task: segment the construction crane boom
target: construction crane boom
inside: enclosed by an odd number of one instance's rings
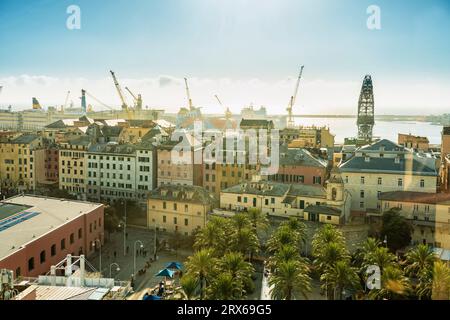
[[[62,107],[62,110],[60,111],[64,111],[66,109],[68,102],[70,94],[70,91],[67,91],[67,92],[64,104]]]
[[[218,96],[216,93],[215,97],[219,103],[222,107],[223,108],[225,109],[225,117],[227,120],[231,119],[232,115],[232,114],[229,108],[227,107],[225,108]]]
[[[115,110],[114,108],[107,105],[91,94],[85,90],[82,89],[82,91],[84,91],[87,96],[88,96],[103,106],[111,110]]]
[[[291,96],[289,104],[287,109],[288,113],[288,122],[287,124],[289,128],[291,128],[295,125],[292,112],[293,107],[295,104],[299,88],[301,77],[302,79],[302,75],[304,67],[302,64],[300,71],[296,84],[294,94],[295,95]]]
[[[135,101],[135,103],[138,99],[132,92],[128,87],[126,87],[124,88],[128,91]]]
[[[113,81],[119,96],[122,103],[122,109],[124,109],[128,110],[128,106],[127,104],[121,88],[119,83],[116,77],[114,72],[110,70],[110,72],[113,78]]]
[[[189,107],[190,110],[194,109],[193,108],[192,100],[191,98],[189,89],[188,84],[187,78],[184,78],[186,90],[187,96]]]

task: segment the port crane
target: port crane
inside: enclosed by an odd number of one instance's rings
[[[85,95],[89,96],[91,98],[103,106],[112,111],[114,111],[114,108],[113,108],[108,105],[104,103],[94,96],[88,92],[86,90],[82,89],[82,98],[81,96],[82,102],[82,107],[83,109],[86,108],[85,103]],[[84,98],[84,103],[83,101]]]
[[[61,106],[61,112],[64,112],[65,108],[66,109],[68,102],[70,94],[70,91],[67,91],[66,97],[65,100],[64,105]]]
[[[190,94],[187,78],[184,78],[186,91],[188,101],[189,109],[191,110],[193,109],[193,105],[192,100]]]
[[[287,108],[288,114],[287,128],[293,128],[295,124],[293,117],[292,111],[293,107],[295,104],[297,96],[301,78],[302,78],[302,75],[304,67],[302,64],[300,71],[296,84],[294,94],[295,95],[291,96],[289,104]]]
[[[225,117],[227,121],[231,119],[232,115],[232,114],[228,107],[225,108],[218,96],[216,93],[215,97],[218,102],[222,107],[223,108],[225,109]]]
[[[111,76],[112,74],[113,81],[119,96],[122,103],[122,109],[127,110],[127,112],[129,108],[127,104],[123,93],[120,85],[116,77],[114,72],[110,70]]]
[[[142,110],[142,98],[141,94],[138,94],[137,98],[136,95],[127,87],[124,88],[130,93],[130,95],[133,97],[135,105],[135,109],[138,110]]]

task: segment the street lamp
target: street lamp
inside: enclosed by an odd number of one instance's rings
[[[111,263],[110,266],[110,278],[112,278],[112,266],[115,265],[116,267],[116,271],[118,272],[120,271],[120,267],[117,263],[113,262],[115,263]]]
[[[384,243],[386,248],[387,248],[387,235],[385,235],[383,242]]]
[[[100,252],[99,261],[99,266],[100,276],[102,273],[102,253],[101,248],[102,250],[102,244],[100,239],[95,239],[93,243],[92,242],[92,247],[95,248],[98,240],[99,244],[99,248]]]
[[[134,265],[133,274],[136,274],[136,244],[139,243],[140,243],[140,248],[143,248],[144,246],[142,242],[143,241],[138,240],[136,242],[135,240],[133,253],[134,255]]]
[[[124,246],[124,257],[126,254],[126,233],[127,215],[127,202],[125,201],[120,202],[123,204],[124,204],[124,218],[123,225],[124,231],[123,229]]]

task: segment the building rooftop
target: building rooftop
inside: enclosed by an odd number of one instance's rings
[[[273,182],[267,181],[261,182],[247,182],[235,185],[226,189],[222,190],[223,193],[230,193],[241,194],[245,193],[266,196],[273,196],[280,197],[285,195],[293,197],[300,196],[322,197],[326,197],[326,191],[322,186],[318,185],[290,184]],[[285,200],[289,202],[289,199]]]
[[[280,165],[299,166],[317,167],[326,169],[327,165],[327,161],[318,158],[314,156],[308,151],[302,148],[289,148],[289,149],[284,146],[280,147],[280,157],[279,162]]]
[[[430,204],[443,203],[450,202],[450,193],[428,193],[424,192],[402,191],[394,191],[390,192],[384,192],[380,193],[379,200],[389,201],[408,202],[417,203],[423,203]]]
[[[396,162],[395,158],[370,157],[366,162],[366,157],[360,156],[355,156],[340,165],[339,168],[341,172],[357,172],[390,173],[394,173],[418,175],[435,176],[437,175],[436,167],[431,165],[431,162],[427,163],[415,155],[411,158],[406,158],[402,157]]]
[[[88,153],[103,154],[115,154],[130,155],[135,153],[136,147],[135,145],[129,144],[107,143],[98,143],[100,144],[95,144],[90,146],[88,149]]]
[[[17,196],[1,201],[0,210],[0,260],[25,246],[31,241],[37,239],[50,231],[59,227],[64,224],[97,208],[102,206],[102,204],[62,199],[25,195],[27,196]]]
[[[272,120],[260,119],[242,119],[240,123],[240,128],[252,127],[253,128],[272,128],[275,126],[274,125]]]
[[[8,143],[15,144],[28,144],[34,141],[35,140],[40,138],[40,136],[36,134],[24,134],[9,141],[8,142]]]
[[[381,152],[379,151],[388,152],[400,152],[405,151],[404,147],[393,142],[387,139],[382,139],[380,140],[375,142],[371,144],[364,146],[363,146],[356,151],[361,152],[366,152],[370,151]]]
[[[180,185],[172,185],[163,185],[151,191],[148,195],[148,199],[153,199],[186,202],[204,204],[213,204],[216,202],[216,198],[204,188],[198,186]]]

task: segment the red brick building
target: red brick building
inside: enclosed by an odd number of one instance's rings
[[[45,274],[50,271],[50,266],[56,264],[65,258],[67,254],[78,255],[82,253],[88,256],[94,252],[94,244],[97,239],[103,242],[104,226],[104,208],[102,204],[61,199],[31,196],[16,196],[0,202],[0,268],[12,269],[15,277],[23,276],[34,277]]]

